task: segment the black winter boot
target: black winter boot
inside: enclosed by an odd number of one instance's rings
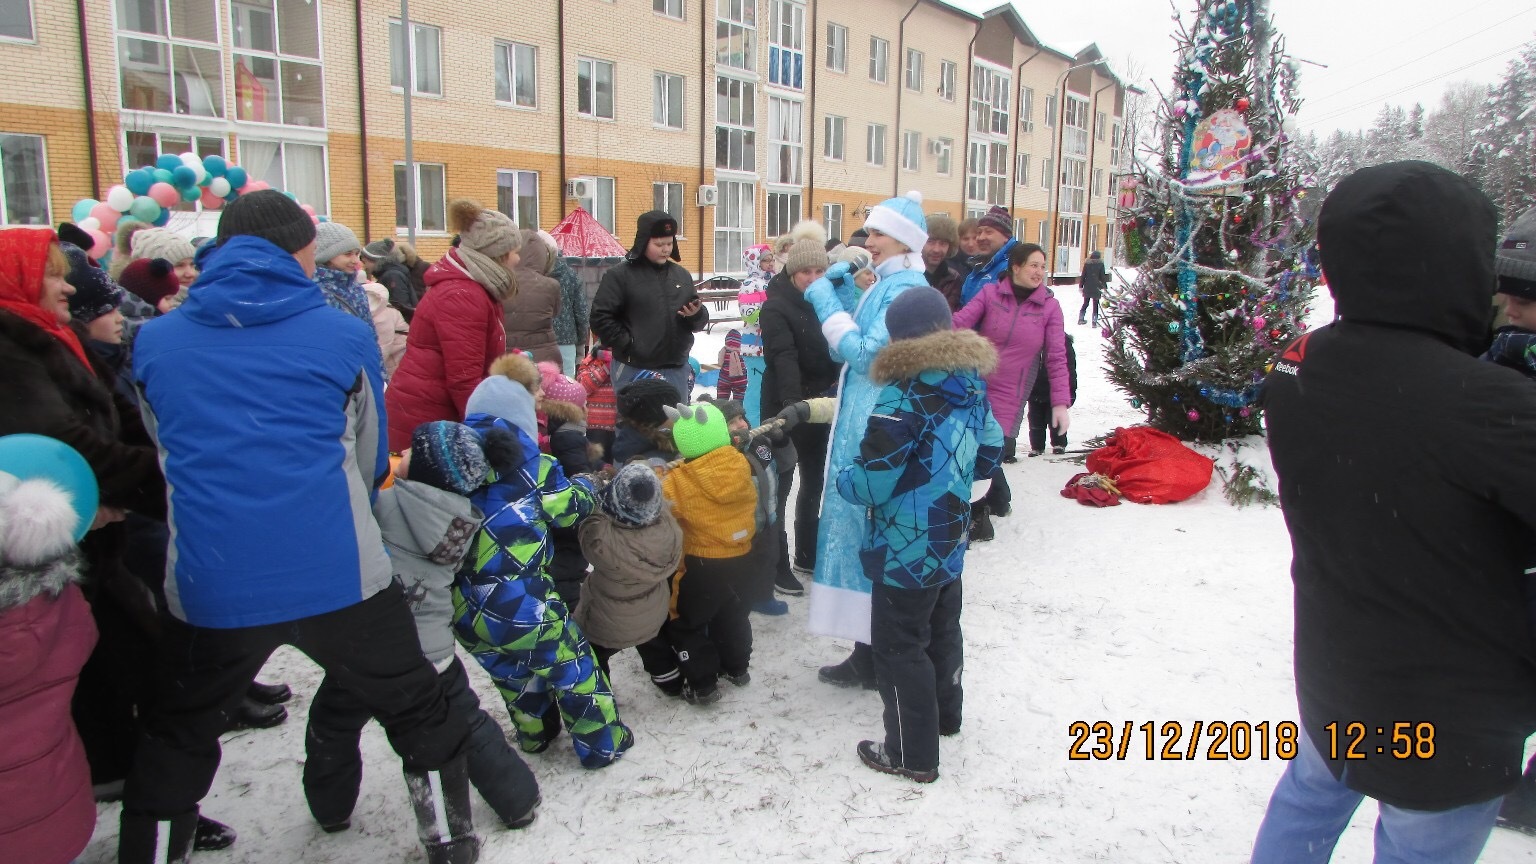
[[[988,505],[984,501],[971,503],[971,515],[972,519],[969,531],[969,541],[974,542],[986,542],[994,539],[995,533],[990,518]]]
[[[157,819],[148,815],[135,814],[124,811],[121,816],[117,864],[186,864],[191,856],[198,820],[198,811],[194,809],[170,819]]]
[[[233,845],[237,838],[236,832],[229,826],[203,816],[199,815],[197,821],[194,837],[194,850],[200,852],[221,850]]]
[[[264,704],[256,701],[249,697],[244,697],[230,720],[229,731],[271,728],[283,723],[289,718],[286,709],[280,705]]]
[[[874,673],[872,651],[870,646],[857,642],[850,656],[840,663],[821,667],[818,673],[819,681],[841,687],[861,687],[866,690],[878,689],[877,679]]]
[[[266,705],[277,705],[285,703],[292,698],[292,690],[286,684],[265,684],[255,680],[249,687],[246,694],[247,698],[256,702]]]
[[[479,856],[480,842],[473,829],[470,800],[470,785],[465,757],[461,756],[438,769],[431,771],[404,771],[405,778],[418,826],[418,834],[427,853],[428,864],[475,864]]]

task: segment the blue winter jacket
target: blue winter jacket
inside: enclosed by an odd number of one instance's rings
[[[172,614],[193,625],[214,628],[249,627],[301,619],[354,605],[388,585],[392,572],[369,501],[390,467],[384,438],[383,380],[374,331],[357,318],[332,308],[293,256],[263,239],[240,235],[199,257],[202,273],[179,310],[143,324],[132,359],[146,424],[158,445],[167,483],[172,542],[168,552],[166,591]]]
[[[835,475],[838,492],[847,500],[867,508],[869,516],[860,546],[860,561],[866,577],[894,588],[921,589],[945,585],[961,575],[968,536],[972,482],[992,476],[1002,459],[1003,433],[988,406],[982,375],[990,373],[997,364],[997,352],[986,339],[962,329],[893,342],[879,352],[870,377],[886,384],[868,421],[859,455]]]
[[[961,308],[970,303],[981,291],[985,285],[999,281],[1008,270],[1008,257],[1011,250],[1019,241],[1015,237],[1003,245],[982,268],[970,272],[963,282],[961,292]]]

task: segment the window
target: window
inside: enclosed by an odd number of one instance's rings
[[[51,224],[44,138],[40,136],[16,134],[0,134],[0,209],[5,225],[37,225],[46,226]]]
[[[769,84],[798,90],[803,88],[805,5],[801,0],[770,0]]]
[[[497,209],[510,218],[520,229],[539,230],[539,172],[523,170],[498,170],[496,174],[497,188]]]
[[[716,168],[755,173],[755,85],[737,79],[721,77],[717,79]]]
[[[952,168],[951,164],[952,160],[953,140],[949,138],[938,138],[936,149],[936,172],[942,176],[950,176]]]
[[[1101,111],[1095,113],[1094,126],[1094,135],[1097,140],[1104,141],[1107,122],[1106,114]]]
[[[744,70],[755,70],[755,0],[716,0],[717,12],[716,38],[717,44],[717,65]]]
[[[678,237],[684,233],[684,216],[686,209],[683,200],[684,184],[675,182],[653,182],[653,202],[652,209],[664,211],[675,220]]]
[[[579,205],[586,210],[611,234],[615,232],[615,210],[616,180],[610,177],[593,177],[595,197],[578,199]]]
[[[919,132],[912,130],[904,130],[902,134],[902,151],[901,158],[903,170],[916,172],[921,170],[921,136]]]
[[[1058,98],[1056,94],[1052,93],[1047,96],[1045,104],[1045,122],[1048,127],[1055,127],[1057,122],[1057,106]]]
[[[1008,148],[1006,143],[997,141],[990,142],[973,140],[969,145],[967,168],[967,200],[984,201],[989,204],[1007,205]]]
[[[1037,244],[1044,248],[1048,247],[1049,241],[1049,237],[1048,224],[1047,220],[1041,220],[1037,225]]]
[[[577,84],[578,100],[577,113],[582,116],[613,120],[614,116],[614,63],[588,58],[577,58]]]
[[[843,205],[834,203],[824,203],[822,207],[822,220],[829,237],[838,242],[842,240],[842,227]]]
[[[495,98],[497,102],[528,108],[537,108],[537,47],[525,44],[496,42],[494,47],[495,55]]]
[[[414,215],[416,231],[447,233],[445,165],[414,162],[416,211]],[[397,233],[407,232],[407,172],[404,164],[396,163],[394,167],[394,186]]]
[[[1021,217],[1013,219],[1013,237],[1020,238],[1026,237],[1027,225],[1027,220]]]
[[[1053,158],[1047,158],[1043,160],[1041,180],[1041,187],[1048,189],[1052,188],[1053,168]]]
[[[684,80],[682,76],[659,72],[653,75],[653,121],[655,125],[673,129],[682,129],[684,125],[683,111],[684,99]]]
[[[1103,169],[1096,168],[1093,170],[1092,181],[1091,194],[1095,196],[1099,196],[1104,194],[1104,181],[1105,177]]]
[[[1016,157],[1016,168],[1015,172],[1016,184],[1020,186],[1027,186],[1030,180],[1030,169],[1031,165],[1030,154],[1026,153],[1019,153]],[[1016,236],[1022,236],[1016,232]]]
[[[32,17],[31,0],[0,0],[0,38],[24,41],[35,41]]]
[[[1112,167],[1120,167],[1122,158],[1122,141],[1121,126],[1118,122],[1112,125],[1111,136],[1111,146],[1110,163]]]
[[[924,56],[922,52],[910,48],[905,51],[904,77],[905,87],[910,91],[921,92],[923,85],[923,66]]]
[[[869,76],[870,80],[883,84],[887,82],[887,75],[889,44],[887,40],[876,37],[870,37]]]
[[[1088,175],[1086,161],[1078,158],[1062,158],[1061,179],[1062,187],[1058,194],[1059,202],[1058,208],[1062,213],[1081,214],[1085,210]]]
[[[200,157],[211,155],[225,156],[226,140],[222,135],[202,136],[193,136],[189,134],[161,133],[149,131],[125,131],[124,136],[125,171],[144,166],[153,166],[162,153],[175,153],[194,152]],[[175,211],[193,213],[201,211],[201,204],[196,201],[179,201],[171,208]]]
[[[825,129],[823,139],[825,159],[835,161],[842,161],[845,157],[845,118],[840,116],[826,115],[824,125]]]
[[[327,155],[325,145],[316,144],[255,140],[242,136],[239,140],[240,165],[245,168],[251,178],[265,181],[275,189],[291,193],[302,204],[310,205],[318,215],[328,215]]]
[[[714,260],[716,270],[734,271],[740,267],[744,250],[754,242],[755,187],[753,183],[746,181],[716,180],[719,191],[715,228],[715,249]]]
[[[1083,221],[1080,216],[1060,217],[1058,224],[1057,241],[1059,245],[1057,252],[1057,267],[1059,271],[1071,265],[1071,250],[1078,249],[1082,246],[1082,235]]]
[[[1099,251],[1101,247],[1099,242],[1100,234],[1100,224],[1094,224],[1090,226],[1090,236],[1089,247],[1090,251]]]
[[[957,64],[951,61],[941,61],[939,89],[939,96],[943,101],[951,102],[955,101],[957,72]]]
[[[771,237],[777,237],[788,233],[794,224],[799,221],[802,198],[801,191],[768,191],[767,196],[767,234]]]
[[[797,185],[801,183],[801,165],[803,150],[803,102],[777,97],[769,97],[769,121],[768,182]]]
[[[830,22],[827,26],[827,46],[826,65],[829,70],[837,72],[846,72],[847,66],[847,47],[848,31],[846,27]]]
[[[885,140],[886,126],[878,124],[869,124],[867,128],[866,147],[866,160],[869,165],[882,167],[885,163]]]
[[[1020,87],[1019,113],[1021,132],[1032,132],[1034,127],[1034,92],[1032,87]]]
[[[1062,148],[1065,154],[1081,156],[1086,155],[1088,148],[1088,123],[1089,105],[1087,100],[1069,94],[1065,104],[1064,128]]]
[[[1008,134],[1009,93],[1012,81],[1008,75],[989,66],[975,64],[973,68],[971,103],[971,118],[972,128],[976,133],[1004,136]]]
[[[412,83],[414,93],[442,96],[441,57],[441,33],[440,28],[412,21],[414,71]],[[402,34],[402,27],[398,21],[391,21],[389,25],[391,53],[391,87],[404,88],[406,77],[406,47]]]
[[[215,0],[118,0],[118,49],[122,109],[210,117],[224,117],[223,57],[219,42]],[[24,21],[28,39],[34,38],[29,9],[23,8],[0,13],[0,21],[15,23],[3,31],[7,36]],[[5,0],[0,7],[20,6],[13,0]],[[276,93],[277,81],[269,80],[272,94]],[[271,18],[270,2],[264,12]],[[314,24],[313,11],[309,23]]]
[[[653,8],[655,12],[673,18],[681,19],[684,17],[683,0],[653,0]]]

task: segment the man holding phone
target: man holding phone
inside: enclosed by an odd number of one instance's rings
[[[635,378],[648,371],[672,384],[684,398],[690,398],[688,359],[695,333],[704,329],[710,318],[694,288],[692,275],[680,265],[676,239],[677,221],[664,211],[652,210],[639,216],[635,240],[624,262],[606,271],[594,298],[590,315],[591,328],[613,353],[612,381],[616,394]],[[622,462],[633,446],[646,446],[632,431],[620,428],[614,444],[614,459]]]

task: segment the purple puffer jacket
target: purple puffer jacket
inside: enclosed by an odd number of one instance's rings
[[[1044,348],[1046,372],[1049,376],[1052,406],[1071,405],[1063,315],[1062,310],[1052,291],[1043,286],[1021,302],[1016,299],[1010,279],[1005,275],[1001,280],[985,285],[977,296],[954,315],[954,327],[974,329],[994,344],[1000,354],[997,370],[986,378],[992,411],[1007,437],[1017,438],[1022,423],[1023,411],[1036,375],[1040,373],[1038,362]]]

